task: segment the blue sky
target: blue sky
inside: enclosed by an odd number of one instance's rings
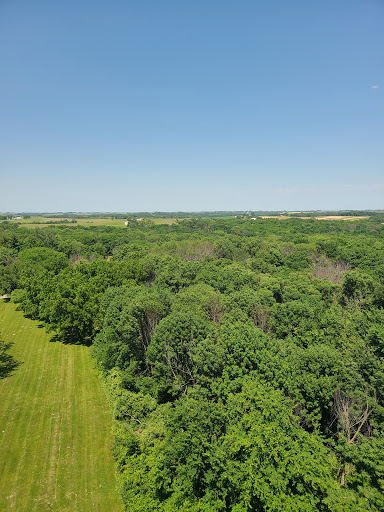
[[[384,209],[384,0],[237,0],[88,0],[57,2],[50,0],[0,0],[0,168],[1,180],[0,211],[107,211]]]

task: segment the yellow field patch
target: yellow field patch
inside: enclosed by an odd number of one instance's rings
[[[317,220],[345,220],[349,221],[358,220],[369,219],[369,216],[320,216],[312,217],[306,216],[294,217],[287,215],[289,216],[280,215],[282,216],[261,216],[262,219],[276,219],[283,220],[293,218],[307,219],[314,218]]]
[[[319,217],[314,217],[318,220],[360,220],[367,219],[370,217],[368,216],[317,216]]]

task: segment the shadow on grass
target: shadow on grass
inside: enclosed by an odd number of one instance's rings
[[[7,352],[13,344],[11,342],[7,343],[0,340],[0,379],[2,379],[11,376],[16,369],[23,363],[17,361],[9,354]]]
[[[77,345],[86,346],[90,347],[92,344],[92,339],[88,338],[82,339],[78,339],[74,337],[66,337],[62,335],[57,334],[53,334],[50,338],[49,342],[53,343],[58,342],[63,344],[64,345]]]

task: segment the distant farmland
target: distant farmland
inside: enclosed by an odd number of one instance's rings
[[[275,219],[284,220],[294,218],[305,219],[309,219],[313,218],[317,220],[344,220],[349,221],[369,219],[369,216],[344,216],[340,215],[326,216],[318,216],[314,217],[306,216],[301,216],[283,215],[280,215],[276,216],[261,216],[262,219]]]
[[[59,225],[68,226],[83,226],[87,227],[96,226],[108,226],[125,228],[125,219],[113,219],[109,217],[91,218],[75,218],[76,222],[71,222],[73,218],[66,218],[60,219],[52,217],[36,216],[29,219],[16,220],[11,222],[19,222],[22,227],[35,228],[43,228],[51,225],[55,226]],[[168,225],[177,223],[177,219],[173,218],[153,218],[149,220],[155,224],[166,224]]]
[[[110,216],[93,217],[89,216],[63,217],[41,215],[37,215],[26,219],[16,220],[16,219],[11,222],[18,222],[22,227],[33,228],[41,228],[49,226],[83,226],[87,227],[98,226],[107,226],[125,228],[125,218],[114,218]],[[332,220],[353,221],[369,219],[370,215],[315,215],[308,216],[305,211],[301,216],[299,212],[290,212],[286,214],[261,215],[257,217],[260,219],[273,219],[284,220],[293,218],[300,219]],[[157,225],[161,224],[170,225],[186,219],[183,218],[154,216],[144,218],[145,223],[149,223]],[[235,211],[233,215],[225,218],[235,218]],[[196,212],[196,217],[200,217],[199,212]],[[245,216],[244,219],[249,219],[249,216]]]

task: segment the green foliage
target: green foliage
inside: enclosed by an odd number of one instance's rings
[[[291,510],[301,511],[329,510],[323,500],[334,485],[332,470],[335,460],[327,451],[323,445],[321,438],[314,434],[310,435],[301,428],[292,414],[290,404],[281,394],[266,386],[261,385],[254,381],[245,381],[243,388],[241,393],[228,396],[229,423],[223,445],[227,447],[226,470],[224,474],[223,487],[231,490],[233,506],[232,510],[272,510],[276,511]]]
[[[14,359],[12,355],[8,353],[8,352],[12,345],[12,343],[3,341],[0,337],[0,380],[12,374],[17,367],[18,367],[20,363]]]
[[[279,392],[254,381],[245,381],[240,393],[227,395],[225,403],[211,403],[198,393],[183,397],[167,412],[164,430],[156,440],[151,436],[140,442],[140,452],[131,456],[124,469],[127,509],[142,510],[150,504],[152,510],[198,511],[203,510],[227,511],[270,510],[276,511],[293,510],[299,511],[332,510],[323,502],[329,491],[337,487],[333,479],[332,469],[336,462],[335,458],[327,452],[320,437],[306,433],[300,426],[292,414],[290,404]]]
[[[20,260],[23,274],[27,274],[38,269],[45,269],[57,275],[60,271],[69,266],[69,262],[67,258],[64,254],[45,247],[35,247],[28,249],[21,250],[18,256]]]
[[[103,328],[94,341],[93,352],[100,366],[105,372],[115,367],[135,373],[146,371],[145,354],[153,334],[159,321],[166,315],[169,309],[169,298],[167,292],[160,291],[155,288],[149,290],[135,286],[128,288],[109,288],[102,300],[102,311],[104,315]]]
[[[215,367],[216,359],[214,332],[212,325],[206,320],[196,314],[188,312],[183,313],[173,312],[160,322],[148,348],[147,355],[154,377],[165,390],[171,395],[185,393],[189,386],[199,384],[201,375],[204,375],[204,368]]]
[[[172,310],[181,312],[186,311],[194,312],[201,316],[205,316],[207,320],[212,320],[217,323],[224,313],[225,309],[222,294],[214,290],[211,286],[204,284],[198,284],[190,286],[176,295],[172,304]]]
[[[313,219],[266,220],[189,218],[169,226],[132,221],[129,229],[106,227],[59,226],[36,230],[0,226],[0,285],[16,299],[26,314],[47,324],[65,342],[90,344],[106,386],[116,424],[114,450],[127,510],[144,511],[313,511],[382,511],[382,437],[384,430],[384,363],[384,259],[383,226],[374,222],[317,221]]]
[[[354,299],[360,301],[366,301],[370,297],[371,297],[374,290],[374,282],[371,276],[356,270],[347,272],[345,276],[343,287],[343,293],[346,299]]]

